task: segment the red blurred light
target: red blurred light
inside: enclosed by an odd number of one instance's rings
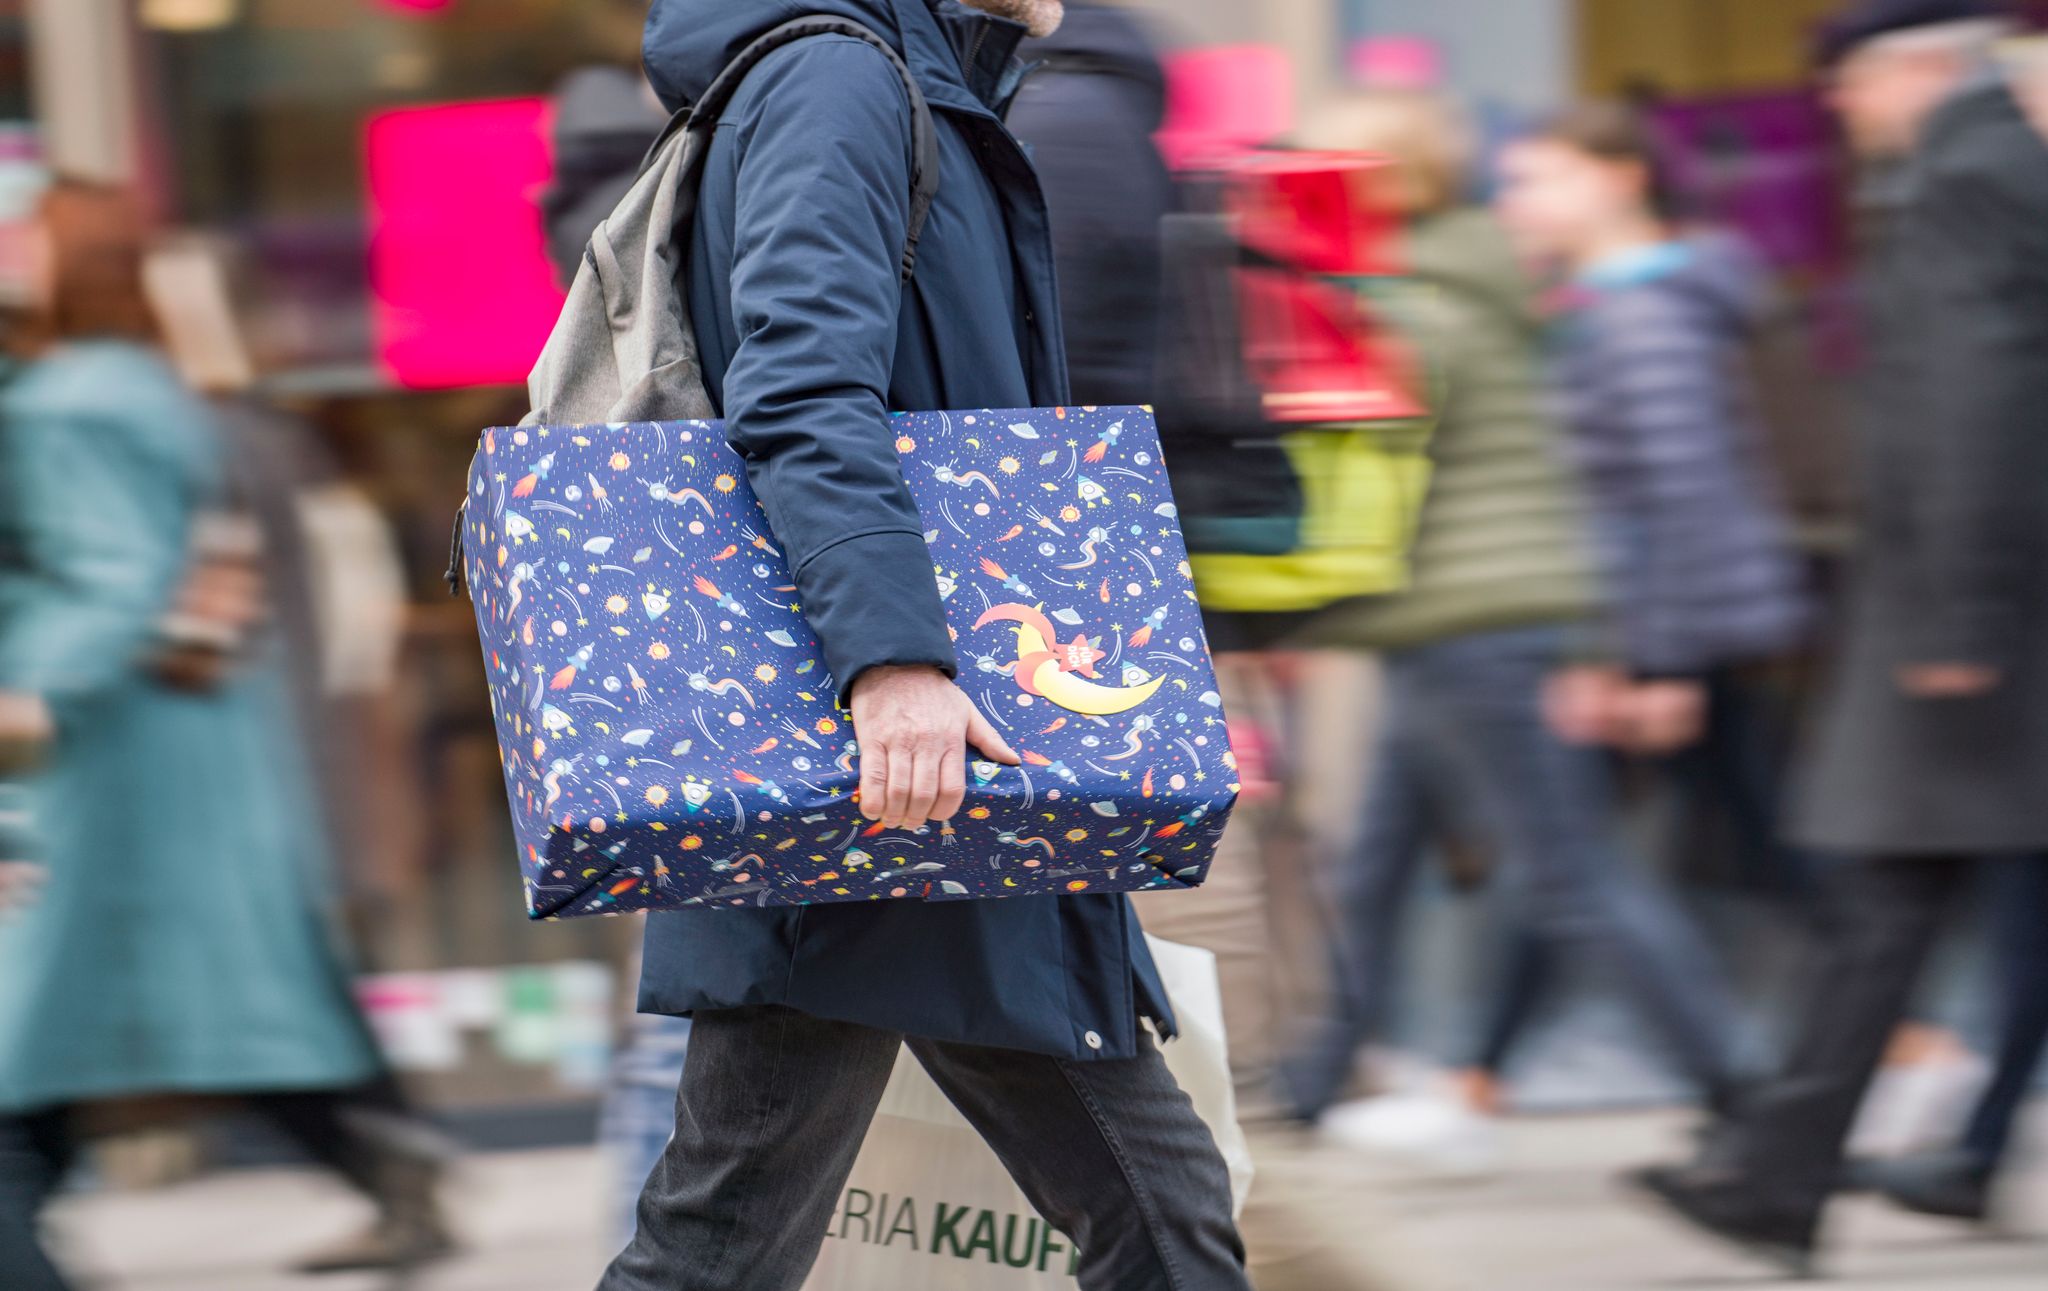
[[[449,7],[454,0],[380,0],[386,7],[415,12],[429,12]]]
[[[547,258],[537,196],[551,175],[546,100],[535,98],[394,110],[375,115],[366,123],[365,146],[371,229],[369,272],[375,345],[379,361],[397,382],[412,389],[523,382],[559,313],[562,299]]]

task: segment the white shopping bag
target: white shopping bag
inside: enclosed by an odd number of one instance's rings
[[[1065,1238],[1040,1219],[990,1150],[905,1050],[834,1215],[806,1291],[1073,1291],[1075,1253]],[[1148,938],[1175,1011],[1181,1036],[1162,1047],[1169,1066],[1208,1125],[1230,1169],[1234,1207],[1241,1207],[1251,1181],[1251,1161],[1245,1137],[1237,1124],[1214,956],[1208,951]]]

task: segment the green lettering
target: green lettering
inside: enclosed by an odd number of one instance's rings
[[[861,1242],[871,1242],[869,1221],[867,1217],[871,1211],[874,1198],[868,1191],[850,1187],[846,1192],[838,1236],[845,1239],[851,1220],[860,1219],[862,1230]],[[853,1206],[853,1199],[857,1196],[863,1201],[860,1209],[856,1211]]]
[[[950,1242],[952,1248],[950,1253],[958,1256],[962,1255],[958,1231],[959,1226],[971,1209],[966,1206],[959,1206],[950,1216],[945,1202],[935,1203],[935,1216],[933,1226],[933,1238],[929,1248],[933,1254],[946,1253],[945,1244]]]
[[[1037,1271],[1044,1272],[1047,1268],[1047,1261],[1053,1252],[1067,1249],[1065,1244],[1057,1239],[1056,1231],[1050,1222],[1041,1224],[1036,1265]]]
[[[983,1209],[979,1213],[971,1231],[969,1241],[963,1253],[963,1258],[972,1258],[975,1252],[985,1249],[990,1264],[1000,1263],[997,1245],[995,1215],[991,1210]]]
[[[1021,1257],[1016,1252],[1016,1237],[1019,1231],[1019,1215],[1011,1214],[1006,1217],[1002,1248],[1003,1262],[1010,1267],[1022,1269],[1030,1266],[1036,1249],[1039,1220],[1035,1217],[1029,1218],[1024,1233]]]
[[[893,1222],[887,1234],[881,1241],[881,1245],[888,1246],[899,1233],[908,1233],[910,1250],[915,1251],[919,1250],[915,1208],[912,1199],[906,1197],[900,1202]]]
[[[1078,1277],[1080,1253],[1077,1246],[1071,1250],[1070,1255],[1068,1274],[1071,1277]]]

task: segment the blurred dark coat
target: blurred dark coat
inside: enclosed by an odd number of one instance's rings
[[[1011,130],[1030,149],[1050,208],[1073,398],[1083,404],[1155,404],[1161,282],[1160,220],[1175,207],[1172,179],[1152,137],[1163,122],[1165,75],[1143,30],[1129,14],[1097,4],[1068,4],[1064,21],[1052,36],[1026,43],[1023,54],[1038,64],[1018,94],[1008,119]]]
[[[1790,529],[1766,478],[1746,366],[1750,339],[1769,300],[1761,267],[1740,246],[1727,239],[1702,239],[1643,248],[1594,267],[1581,281],[1578,304],[1560,321],[1556,367],[1574,454],[1585,472],[1619,628],[1618,652],[1625,665],[1644,676],[1694,674],[1779,653],[1794,643],[1806,618]]]
[[[556,91],[552,101],[553,175],[540,200],[549,257],[563,285],[573,281],[592,231],[606,218],[636,180],[642,159],[668,120],[640,75],[623,68],[593,65],[571,72]]]
[[[745,81],[721,118],[705,168],[685,287],[709,389],[794,569],[807,614],[841,683],[877,663],[955,663],[920,519],[903,483],[886,412],[1061,404],[1068,396],[1047,210],[1029,161],[998,115],[1022,71],[1013,56],[1024,29],[945,0],[656,0],[647,25],[646,68],[668,106],[696,99],[739,50],[784,20],[819,11],[855,19],[896,44],[935,114],[942,180],[909,285],[899,279],[910,192],[910,108],[901,80],[881,53],[850,37],[816,36],[771,54]],[[1141,1014],[1171,1025],[1162,985],[1126,899],[1110,895],[927,904],[907,901],[655,914],[647,922],[641,1007],[664,1014],[774,1002],[819,1016],[940,1039],[1087,1059],[1132,1056]]]
[[[1858,854],[1977,853],[2048,848],[2048,440],[2048,150],[2003,86],[1985,82],[1958,95],[1931,119],[1869,261],[1867,290],[1872,349],[1862,421],[1865,511],[1845,625],[1846,637],[1808,766],[1797,836],[1810,846]],[[1897,670],[1915,663],[1972,663],[2002,670],[2002,686],[1979,699],[1910,699],[1897,688]]]

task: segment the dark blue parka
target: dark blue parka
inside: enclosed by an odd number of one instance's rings
[[[940,184],[909,285],[898,273],[910,205],[911,119],[907,93],[883,53],[849,37],[816,36],[773,54],[748,77],[720,120],[706,166],[685,289],[711,392],[795,572],[802,602],[843,690],[867,666],[954,661],[919,518],[900,477],[887,411],[1056,405],[1068,397],[1046,206],[1028,160],[999,117],[1021,74],[1013,56],[1024,29],[946,0],[655,0],[646,28],[645,61],[652,82],[670,108],[696,100],[738,51],[772,27],[809,12],[855,19],[896,44],[935,113],[941,160]],[[662,1014],[764,1003],[921,1036],[1086,1059],[1132,1055],[1140,1015],[1171,1023],[1162,988],[1129,904],[1119,895],[927,904],[910,901],[656,914],[648,920],[640,1006]]]

